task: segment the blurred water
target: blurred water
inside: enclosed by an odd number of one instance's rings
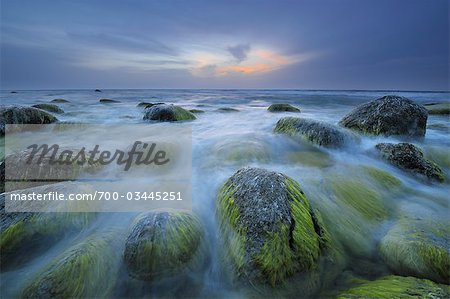
[[[56,98],[67,99],[69,103],[56,104],[66,112],[57,116],[60,121],[106,124],[143,123],[143,109],[136,106],[140,101],[174,103],[188,109],[200,109],[206,112],[197,114],[197,120],[191,122],[193,133],[193,210],[201,217],[207,234],[209,254],[209,264],[198,273],[192,273],[194,284],[180,289],[180,293],[193,288],[186,295],[229,298],[242,295],[225,281],[221,272],[217,256],[217,242],[218,234],[214,209],[217,190],[226,179],[243,166],[254,166],[282,172],[298,181],[314,206],[320,209],[329,218],[324,221],[339,228],[339,224],[332,219],[338,213],[348,213],[343,216],[353,221],[354,231],[348,231],[350,235],[361,229],[365,245],[358,244],[346,252],[352,270],[352,259],[371,259],[377,242],[399,214],[414,215],[418,214],[448,221],[449,209],[450,140],[449,136],[450,120],[447,116],[429,116],[426,138],[414,142],[435,160],[445,172],[447,178],[444,184],[430,183],[416,178],[380,160],[372,153],[374,145],[380,142],[399,142],[398,138],[361,136],[360,140],[345,149],[337,150],[322,149],[308,143],[280,135],[273,134],[272,130],[279,119],[285,116],[296,116],[315,119],[336,125],[341,118],[358,104],[389,94],[405,96],[421,104],[449,101],[450,94],[443,92],[328,91],[266,90],[103,90],[102,94],[90,90],[59,90],[55,91],[20,91],[14,94],[4,90],[0,94],[1,103],[27,106],[39,103],[47,103]],[[366,223],[360,215],[339,208],[327,183],[340,177],[359,182],[380,194],[388,208],[394,211],[387,219],[375,223]],[[15,296],[26,282],[42,265],[78,239],[68,237],[60,242],[44,255],[14,271],[1,274],[2,288],[8,295]],[[375,167],[391,174],[403,183],[401,190],[391,191],[378,184],[368,175],[364,167]],[[266,108],[272,103],[289,103],[302,109],[300,114],[284,113],[269,113]],[[99,230],[111,224],[112,215],[104,215],[87,230]],[[114,222],[126,230],[133,219],[129,215],[114,215]],[[291,153],[308,153],[310,158],[303,160],[292,159]],[[237,108],[239,112],[222,113],[214,110],[221,107]],[[104,104],[98,102],[101,97],[122,101],[119,103]],[[242,144],[237,160],[227,155]],[[119,287],[121,296],[127,296],[126,287]],[[126,275],[122,274],[119,285],[126,284]],[[152,295],[166,294],[164,290],[157,289]],[[162,130],[173,123],[159,124]],[[247,147],[254,155],[245,153]]]

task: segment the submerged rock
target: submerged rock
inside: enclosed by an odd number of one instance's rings
[[[308,200],[298,184],[290,178],[280,173],[256,168],[243,168],[230,177],[221,188],[218,195],[216,206],[222,238],[224,264],[229,267],[232,273],[250,283],[265,284],[273,286],[281,285],[290,277],[299,273],[311,273],[319,268],[319,262],[330,244],[328,234],[323,226],[319,213],[312,209]]]
[[[427,112],[431,115],[446,115],[450,114],[450,102],[446,102],[448,103],[435,103],[425,104],[424,107],[429,111]]]
[[[227,107],[224,107],[216,109],[217,112],[226,112],[224,113],[231,112],[239,112],[240,110],[233,108]]]
[[[103,92],[99,89],[95,89],[95,92]]]
[[[204,110],[196,109],[190,109],[189,112],[194,113],[204,113],[205,111]]]
[[[93,234],[83,241],[69,248],[44,267],[31,283],[23,290],[22,298],[106,298],[111,297],[117,278],[120,266],[120,254],[116,247],[120,240],[120,234],[109,232],[101,234]]]
[[[104,99],[100,99],[99,102],[102,103],[120,103],[120,101],[116,100],[109,99],[103,98]]]
[[[52,123],[57,121],[57,118],[50,114],[37,108],[16,106],[0,106],[0,136],[5,135],[5,124],[47,124]]]
[[[340,121],[340,125],[352,129],[371,134],[388,136],[393,135],[404,135],[418,137],[425,136],[428,113],[425,108],[409,99],[403,97],[388,95],[361,105],[357,107],[348,114]]]
[[[398,221],[380,242],[380,253],[390,268],[396,273],[402,275],[411,275],[417,277],[430,279],[442,283],[449,283],[450,277],[450,254],[449,250],[450,242],[450,228],[447,223],[443,223],[431,220],[405,218]]]
[[[32,106],[32,107],[36,108],[50,112],[57,113],[64,113],[64,111],[56,105],[50,104],[37,104]]]
[[[381,143],[376,145],[376,149],[381,153],[381,156],[392,164],[398,167],[427,177],[428,179],[440,182],[444,181],[444,175],[441,169],[433,162],[424,158],[423,152],[418,148],[412,144],[408,143],[400,143],[396,144],[388,143]]]
[[[137,106],[138,107],[147,108],[157,105],[165,104],[163,103],[156,103],[144,102],[140,102]]]
[[[309,119],[290,117],[286,117],[279,120],[276,125],[273,132],[286,134],[292,136],[301,136],[308,140],[321,146],[336,148],[339,147],[343,147],[347,141],[351,138],[349,134],[329,124]]]
[[[64,99],[54,99],[50,102],[57,103],[69,103],[69,101]]]
[[[300,109],[297,108],[289,104],[285,103],[279,103],[275,104],[271,104],[268,108],[267,110],[270,112],[300,112]]]
[[[124,254],[124,259],[128,269],[130,276],[141,280],[150,281],[155,281],[181,274],[185,271],[199,266],[204,255],[202,251],[203,245],[204,234],[199,220],[194,216],[185,212],[149,212],[141,215],[135,223],[126,242]]]
[[[197,118],[190,112],[178,106],[163,104],[159,105],[155,105],[151,107],[145,109],[145,114],[143,120],[163,121],[176,121],[193,120]]]
[[[411,299],[416,298],[428,298],[432,299],[437,298],[449,298],[450,294],[450,287],[446,285],[440,285],[428,280],[410,277],[392,276],[388,276],[372,281],[358,280],[359,285],[348,290],[342,292],[336,297],[339,299],[374,299],[397,298]]]

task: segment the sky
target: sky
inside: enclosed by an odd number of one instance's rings
[[[0,41],[0,89],[152,88],[269,88],[292,89],[368,89],[391,90],[449,90],[449,0],[443,0],[284,0],[270,1],[260,0],[220,1],[202,0],[130,1],[1,0]]]

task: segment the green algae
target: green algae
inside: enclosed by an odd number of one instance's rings
[[[393,190],[402,185],[402,182],[394,176],[389,173],[385,171],[372,166],[364,166],[363,168],[377,184],[389,190]]]

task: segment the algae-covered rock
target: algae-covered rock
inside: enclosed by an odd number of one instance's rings
[[[102,103],[119,103],[121,102],[117,100],[102,98],[104,99],[100,99],[99,102]]]
[[[447,103],[435,103],[425,104],[424,106],[427,110],[430,115],[446,115],[450,114],[450,102],[445,102]]]
[[[403,218],[397,222],[380,242],[380,253],[390,268],[396,273],[402,275],[411,275],[417,277],[430,279],[442,283],[449,283],[450,279],[450,228],[448,221],[440,222],[431,220]]]
[[[117,247],[121,240],[121,235],[113,232],[94,234],[66,250],[47,265],[37,274],[35,278],[24,290],[22,296],[24,298],[111,298],[120,267],[120,252]]]
[[[248,136],[250,137],[244,139],[240,138],[224,139],[215,144],[212,150],[212,154],[218,159],[214,162],[221,161],[243,162],[258,161],[270,161],[270,149],[269,144],[265,142],[259,138],[252,137]]]
[[[427,298],[431,299],[446,298],[450,298],[450,287],[446,285],[440,285],[428,280],[411,277],[392,276],[388,276],[372,281],[359,280],[355,283],[359,285],[343,292],[338,295],[338,299],[378,299],[396,298],[400,299]]]
[[[69,101],[65,99],[57,98],[59,99],[54,99],[50,102],[57,103],[69,103]]]
[[[310,141],[319,145],[332,148],[343,147],[347,141],[352,138],[345,132],[329,124],[309,119],[305,119],[290,117],[286,117],[279,120],[274,128],[274,132],[286,134],[292,136],[301,136]]]
[[[60,113],[64,113],[64,111],[56,105],[50,104],[38,104],[31,106],[35,108],[36,108],[50,112],[57,113],[62,114]]]
[[[184,212],[149,212],[139,216],[132,229],[127,239],[124,254],[124,259],[128,269],[130,276],[141,280],[150,281],[156,281],[183,273],[189,269],[193,269],[199,266],[204,255],[202,251],[204,235],[200,222],[194,215]]]
[[[312,150],[310,151],[298,151],[288,152],[286,155],[287,160],[294,163],[298,163],[307,166],[322,168],[329,166],[333,163],[330,158],[330,155],[325,152]]]
[[[408,143],[400,143],[396,144],[388,143],[381,143],[376,145],[376,149],[381,153],[381,156],[392,164],[402,169],[427,177],[428,179],[440,182],[444,181],[444,176],[442,170],[433,162],[424,158],[423,152],[418,148],[412,144]]]
[[[375,167],[371,166],[364,166],[363,168],[373,181],[387,190],[393,190],[397,188],[402,185],[402,182],[397,178],[393,175],[385,171]]]
[[[52,123],[57,121],[57,118],[50,114],[42,110],[35,108],[30,107],[12,106],[0,106],[0,136],[5,135],[5,124],[47,124]]]
[[[178,121],[195,120],[196,118],[192,113],[178,106],[163,104],[155,105],[151,107],[145,109],[145,114],[143,120],[159,121]]]
[[[268,108],[267,110],[270,112],[300,112],[300,109],[297,108],[289,104],[285,103],[278,103],[274,104],[271,104]]]
[[[204,110],[196,109],[190,109],[189,112],[194,113],[204,113],[205,111]]]
[[[359,131],[370,134],[390,136],[393,135],[404,135],[417,137],[424,136],[426,131],[426,126],[428,114],[427,110],[422,106],[413,102],[412,100],[398,96],[388,95],[358,106],[343,118],[340,122],[342,126]]]
[[[221,232],[224,264],[228,266],[233,274],[252,284],[267,284],[273,286],[281,285],[290,277],[299,273],[311,273],[319,268],[319,261],[329,246],[329,237],[318,212],[313,210],[308,200],[298,184],[290,178],[280,173],[256,168],[243,168],[230,177],[220,189],[217,200],[216,207]]]

